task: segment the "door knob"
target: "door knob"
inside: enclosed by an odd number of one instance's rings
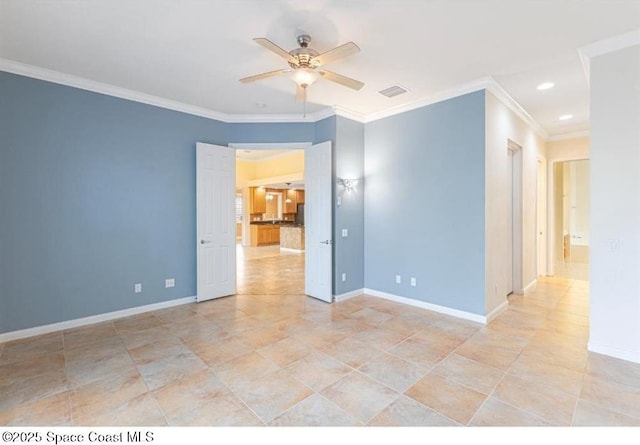
[[[212,243],[212,241],[206,240],[200,240],[200,244],[207,244]]]
[[[326,241],[322,241],[319,243],[330,245],[328,244],[332,244],[332,240],[324,240]]]

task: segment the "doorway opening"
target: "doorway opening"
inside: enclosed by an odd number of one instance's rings
[[[305,258],[304,211],[305,196],[304,171],[304,149],[287,147],[262,148],[252,144],[236,147],[236,190],[241,211],[237,211],[236,265],[238,282],[237,295],[287,295],[304,293],[305,277],[304,270]]]
[[[553,165],[554,186],[554,248],[553,252],[554,274],[557,276],[585,281],[589,279],[589,263],[590,229],[589,218],[590,204],[589,181],[589,160],[573,160],[569,161],[557,162]]]

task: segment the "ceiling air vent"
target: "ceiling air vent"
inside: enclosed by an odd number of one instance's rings
[[[408,90],[398,85],[394,85],[390,87],[379,91],[379,93],[389,98],[394,97],[398,95],[406,93]]]

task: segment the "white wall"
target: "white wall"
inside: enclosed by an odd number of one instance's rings
[[[590,233],[589,224],[589,209],[590,205],[589,192],[589,160],[569,161],[570,171],[570,187],[569,191],[570,197],[569,203],[570,207],[569,224],[570,224],[571,244],[578,246],[588,246]]]
[[[549,162],[554,161],[560,161],[584,159],[589,159],[589,148],[590,140],[589,136],[582,136],[580,137],[557,140],[552,140],[547,143],[546,157]]]
[[[591,253],[590,279],[590,329],[589,350],[610,355],[640,363],[640,81],[640,44],[625,49],[594,57],[590,66],[591,106]]]
[[[522,147],[523,243],[522,285],[525,287],[536,280],[536,224],[537,164],[539,158],[545,162],[546,155],[545,142],[521,119],[501,102],[491,92],[487,91],[485,102],[486,119],[485,124],[485,142],[486,146],[485,167],[485,256],[486,260],[485,301],[487,315],[506,302],[507,284],[506,238],[507,224],[506,213],[508,192],[507,175],[507,145],[509,139]]]

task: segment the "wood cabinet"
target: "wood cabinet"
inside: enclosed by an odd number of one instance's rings
[[[287,213],[289,214],[297,212],[297,190],[285,189],[283,192],[283,196],[285,199],[283,210],[283,213]],[[288,199],[291,202],[287,202]]]
[[[251,224],[251,246],[257,246],[273,244],[280,244],[280,225],[264,224]]]
[[[250,187],[250,214],[261,214],[266,212],[266,189],[263,187]]]
[[[296,202],[299,204],[304,204],[305,200],[305,191],[303,190],[296,190]]]

